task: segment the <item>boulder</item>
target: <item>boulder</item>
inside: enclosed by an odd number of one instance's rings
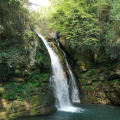
[[[0,104],[3,106],[0,106],[0,120],[4,120],[15,119],[19,117],[28,116],[45,115],[51,114],[55,112],[57,110],[55,106],[54,105],[55,100],[52,89],[48,86],[43,86],[45,87],[40,88],[38,92],[37,90],[36,93],[38,94],[32,95],[30,97],[23,100],[13,100],[11,101],[3,99],[0,98]]]

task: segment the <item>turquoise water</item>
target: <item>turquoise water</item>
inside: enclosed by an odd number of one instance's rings
[[[120,107],[111,106],[103,105],[81,105],[78,107],[82,109],[78,110],[78,112],[66,112],[58,111],[55,113],[51,115],[45,116],[28,117],[17,119],[20,120],[120,120]]]

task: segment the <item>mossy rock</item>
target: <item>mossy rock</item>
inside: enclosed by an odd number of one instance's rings
[[[5,91],[4,87],[0,87],[0,95],[2,95]]]
[[[7,120],[7,117],[6,112],[0,112],[0,120]]]

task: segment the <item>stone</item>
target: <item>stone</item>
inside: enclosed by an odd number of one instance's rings
[[[107,104],[120,105],[120,79],[118,74],[112,70],[106,71],[98,69],[97,70],[96,72],[94,69],[83,73],[82,72],[79,78],[78,82],[80,85],[78,86],[80,86],[83,93],[83,97],[81,98],[82,103],[87,104]]]
[[[81,66],[81,70],[83,71],[87,71],[88,70],[84,67],[86,66]]]
[[[50,87],[46,86],[45,86],[38,91],[35,92],[39,94],[33,95],[31,95],[31,97],[25,99],[20,101],[19,100],[15,100],[9,101],[10,100],[1,99],[1,101],[0,101],[2,106],[0,108],[0,120],[13,119],[15,119],[19,117],[25,116],[29,116],[44,115],[51,114],[55,112],[57,110],[55,106],[54,107],[54,103],[55,99],[53,94],[51,93],[53,92]],[[6,109],[3,109],[4,108]]]
[[[4,93],[5,89],[2,87],[0,87],[0,95]]]
[[[88,85],[89,85],[93,82],[91,80],[87,80],[86,83]]]

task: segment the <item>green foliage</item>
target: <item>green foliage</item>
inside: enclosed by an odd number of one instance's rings
[[[26,8],[23,7],[20,1],[16,0],[1,0],[0,3],[0,63],[6,63],[10,66],[15,66],[15,64],[19,63],[23,63],[21,62],[26,61],[26,52],[27,52],[24,48],[24,38],[25,34],[24,34],[26,29],[27,17],[28,12]]]
[[[110,18],[115,21],[120,21],[120,9],[119,11],[120,7],[120,0],[113,0],[113,2],[111,4],[112,7],[110,11]]]
[[[5,91],[1,97],[5,99],[12,100],[16,99],[20,100],[28,98],[31,94],[35,94],[41,86],[46,84],[48,82],[45,82],[50,71],[49,70],[50,65],[48,61],[47,52],[44,46],[40,43],[38,38],[34,32],[30,30],[29,25],[30,24],[32,24],[32,20],[29,21],[29,19],[28,14],[29,14],[28,10],[23,6],[27,6],[28,2],[28,0],[0,0],[0,83],[4,84],[5,90]],[[31,57],[35,59],[35,64],[30,66]],[[19,77],[25,81],[19,82]],[[43,18],[44,23],[45,25],[45,22]]]
[[[6,99],[11,100],[15,100],[16,99],[21,100],[29,97],[31,93],[35,93],[36,89],[36,87],[34,86],[37,86],[31,83],[24,84],[20,83],[16,82],[18,83],[13,82],[15,83],[11,83],[5,84],[5,93],[3,94],[3,98]]]
[[[90,70],[84,75],[89,76],[90,76],[94,74],[95,74],[96,69],[92,69]]]
[[[107,57],[107,59],[114,60],[119,60],[120,50],[120,43],[119,39],[120,39],[119,35],[120,31],[120,20],[119,18],[120,14],[118,9],[120,8],[120,0],[114,1],[116,0],[111,1],[111,2],[107,8],[106,16],[104,15],[103,14],[105,13],[102,13],[103,19],[101,21],[102,26],[105,26],[101,28],[103,29],[103,33],[101,35],[101,41],[99,47],[103,49]],[[111,6],[111,10],[110,8],[109,6]]]
[[[45,80],[47,79],[48,73],[42,73],[39,68],[35,67],[32,72],[32,70],[29,78],[28,81],[30,81],[31,83],[36,84],[37,86],[41,86],[44,81]],[[38,82],[39,81],[39,82]],[[39,84],[38,84],[39,83]]]
[[[78,1],[74,0],[61,0],[57,1],[55,0],[51,0],[53,4],[54,8],[50,11],[51,16],[50,20],[51,20],[50,28],[58,32],[60,32],[60,35],[65,37],[66,39],[65,44],[68,51],[70,52],[74,51],[74,54],[76,51],[76,55],[81,54],[81,51],[86,54],[86,50],[87,51],[91,52],[91,55],[96,55],[98,56],[96,61],[99,62],[112,61],[119,60],[120,50],[120,36],[119,38],[120,32],[120,13],[119,8],[120,10],[120,0],[82,0]]]
[[[13,77],[15,76],[14,69],[16,70],[17,69],[21,71],[22,68],[23,72],[26,68],[29,71],[28,69],[30,69],[30,65],[29,65],[32,59],[33,58],[34,58],[36,63],[38,64],[39,68],[44,70],[49,68],[49,64],[48,60],[46,56],[46,53],[43,46],[39,43],[39,39],[38,38],[34,32],[30,30],[29,25],[29,23],[30,25],[32,21],[33,20],[29,21],[28,13],[29,14],[28,10],[23,6],[27,6],[28,4],[28,0],[0,0],[0,82],[3,82],[10,81],[10,80],[13,75]],[[37,48],[36,45],[37,42],[39,44]]]
[[[43,35],[47,35],[48,37],[50,30],[48,29],[49,21],[49,11],[48,13],[49,9],[50,8],[40,7],[39,7],[37,11],[31,11],[30,14],[30,22],[32,27],[38,31]]]
[[[60,32],[60,34],[66,37],[66,42],[67,46],[68,46],[74,49],[78,48],[77,51],[82,45],[85,49],[87,47],[85,46],[91,47],[96,44],[99,40],[97,36],[99,35],[100,29],[98,25],[95,16],[94,18],[94,13],[93,15],[88,12],[86,8],[88,8],[89,7],[86,1],[82,1],[68,0],[70,1],[64,0],[58,5],[54,6],[54,11],[52,13],[51,24],[51,28],[55,29],[55,30]]]
[[[21,82],[12,82],[6,83],[4,87],[5,87],[5,92],[3,93],[3,97],[4,99],[13,100],[18,99],[16,100],[28,99],[26,98],[30,97],[31,94],[35,94],[38,89],[43,85],[43,81],[45,81],[48,75],[49,74],[41,74],[36,71],[33,73],[32,73],[30,78],[27,83]]]
[[[6,64],[4,64],[0,63],[0,82],[5,82],[11,78],[14,72],[14,69],[10,67]]]

